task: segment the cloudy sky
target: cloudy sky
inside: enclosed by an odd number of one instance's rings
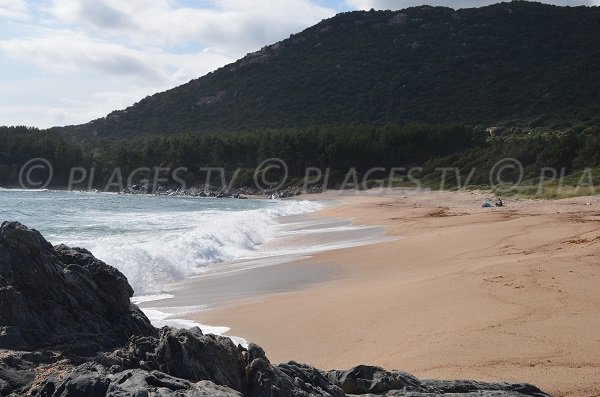
[[[395,9],[424,4],[449,6],[456,8],[486,5],[495,2],[483,0],[181,0],[0,0],[0,125],[27,125],[41,127],[82,123],[130,105],[147,95],[179,85],[235,60],[248,53],[280,40],[339,12],[360,9]],[[546,1],[548,3],[570,5],[600,5],[600,0]]]

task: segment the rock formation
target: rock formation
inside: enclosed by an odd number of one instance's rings
[[[346,371],[324,371],[291,361],[285,364],[272,365],[260,347],[251,343],[247,349],[236,345],[228,338],[203,334],[200,329],[154,328],[146,317],[130,300],[133,292],[124,275],[83,249],[61,245],[53,247],[37,232],[15,222],[4,222],[0,228],[0,396],[73,397],[167,397],[195,397],[204,396],[227,397],[261,397],[316,396],[343,397],[347,395],[424,397],[429,396],[529,396],[540,397],[548,395],[531,385],[466,381],[420,380],[406,373],[369,366],[359,366]]]
[[[108,348],[122,345],[133,335],[157,335],[156,331],[142,312],[129,301],[133,291],[124,275],[114,268],[93,257],[91,253],[83,249],[72,249],[63,245],[53,247],[35,230],[30,230],[21,224],[4,222],[0,228],[0,348],[31,350],[42,347],[63,345],[70,350],[79,346],[96,349],[100,347]]]

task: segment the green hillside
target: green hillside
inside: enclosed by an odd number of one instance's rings
[[[176,88],[145,98],[135,105],[84,125],[59,129],[71,133],[116,137],[150,134],[196,133],[205,131],[303,127],[323,125],[382,125],[388,123],[403,124],[408,122],[476,124],[492,125],[512,119],[538,126],[550,120],[573,119],[596,122],[600,100],[600,7],[560,7],[520,1],[457,11],[447,8],[426,6],[397,11],[350,12],[337,15],[283,41],[251,54],[236,62]]]

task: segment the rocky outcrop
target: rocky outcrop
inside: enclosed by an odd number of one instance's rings
[[[31,350],[44,347],[63,345],[72,350],[78,347],[95,348],[93,344],[106,348],[122,345],[133,335],[155,335],[156,331],[144,315],[129,299],[134,294],[125,277],[121,272],[99,260],[86,250],[61,246],[53,247],[35,230],[30,230],[21,224],[5,222],[0,226],[0,348]]]
[[[53,247],[36,231],[14,222],[4,222],[0,228],[0,396],[69,397],[195,397],[204,396],[227,397],[318,397],[343,397],[349,395],[426,397],[433,396],[542,397],[547,395],[534,386],[525,384],[485,383],[470,381],[422,381],[406,373],[369,366],[359,366],[346,371],[324,371],[291,361],[286,364],[272,365],[259,345],[250,344],[247,349],[236,345],[228,338],[204,334],[197,328],[188,330],[165,327],[159,330],[152,327],[142,312],[129,302],[133,292],[124,275],[83,249],[60,246]]]
[[[338,385],[345,392],[351,394],[385,393],[391,390],[410,390],[414,392],[430,392],[432,389],[426,387],[415,377],[406,373],[395,371],[386,371],[378,367],[360,365],[348,371],[329,371],[327,374],[328,379],[334,384]]]
[[[465,380],[454,381],[434,380],[420,380],[409,374],[398,371],[387,371],[378,367],[361,365],[347,371],[328,371],[326,374],[330,382],[342,388],[344,392],[350,395],[375,395],[417,397],[444,396],[477,397],[492,397],[525,396],[542,397],[548,395],[533,385],[525,384],[497,383],[487,383]]]
[[[211,335],[203,335],[199,329],[189,330],[170,328],[166,327],[161,329],[157,337],[133,337],[125,347],[106,356],[106,364],[130,369],[139,368],[163,372],[172,376],[195,382],[202,380],[209,380],[239,391],[244,391],[246,360],[243,353],[229,338]]]
[[[49,378],[38,391],[34,392],[34,396],[95,397],[111,396],[116,397],[137,396],[184,397],[210,396],[221,397],[242,397],[241,393],[224,386],[220,386],[210,381],[191,382],[181,378],[174,377],[159,371],[150,371],[138,369],[126,370],[119,372],[110,371],[105,367],[95,363],[87,363],[74,368],[64,379]]]

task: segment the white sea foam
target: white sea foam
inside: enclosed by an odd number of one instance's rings
[[[152,219],[136,219],[137,222],[160,223],[161,233],[136,233],[128,235],[111,235],[88,243],[95,255],[121,270],[127,276],[137,295],[159,294],[164,285],[205,271],[207,265],[242,258],[250,257],[254,255],[258,246],[274,237],[278,229],[278,225],[275,221],[275,217],[310,211],[319,208],[318,204],[312,202],[291,201],[278,203],[268,208],[239,211],[207,211],[176,215],[184,218],[185,227],[179,227],[180,219],[158,219],[156,214],[152,214]],[[169,230],[168,223],[173,223],[173,229]]]
[[[192,320],[174,318],[172,313],[168,313],[158,309],[152,308],[144,308],[143,311],[154,326],[159,327],[167,326],[177,328],[183,328],[190,329],[196,327],[200,328],[203,334],[207,334],[222,335],[230,331],[230,327],[220,326],[212,326],[201,324]],[[234,336],[226,336],[229,338],[237,345],[241,345],[247,348],[248,346],[248,342],[242,338]]]
[[[28,192],[33,192],[31,193],[40,192],[47,192],[50,190],[46,189],[32,189],[12,188],[4,188],[0,187],[0,191],[11,192],[23,192],[21,193]]]
[[[208,265],[255,255],[258,247],[281,232],[280,226],[274,219],[279,216],[291,215],[320,209],[321,205],[315,202],[305,201],[244,200],[177,197],[159,197],[148,195],[134,196],[77,192],[13,190],[0,192],[0,220],[16,220],[37,229],[53,244],[64,243],[68,245],[87,248],[98,258],[117,268],[126,275],[137,296],[162,294],[164,285],[205,271]]]
[[[132,303],[138,305],[142,303],[160,300],[171,299],[175,297],[174,295],[170,294],[153,294],[155,295],[135,296],[131,299]]]

